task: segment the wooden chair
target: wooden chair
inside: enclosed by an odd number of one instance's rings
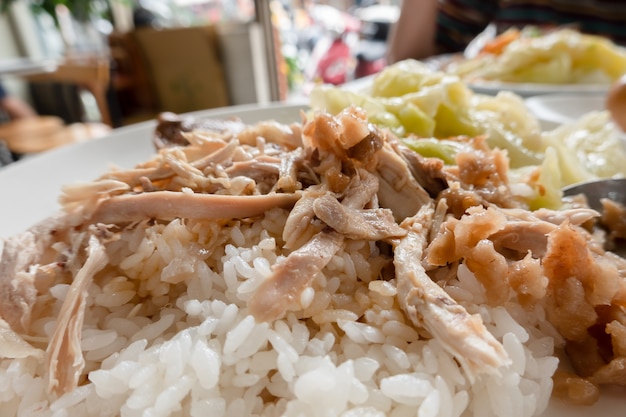
[[[199,26],[197,27],[185,27],[157,30],[150,28],[138,28],[131,33],[144,61],[144,68],[160,110],[181,113],[226,106],[230,105],[223,66],[220,57],[216,30],[211,26]]]
[[[109,108],[107,98],[107,89],[109,88],[110,76],[110,67],[109,58],[105,56],[94,56],[82,57],[79,56],[75,57],[68,57],[58,62],[56,70],[50,72],[31,75],[25,77],[29,80],[35,82],[57,82],[74,84],[86,90],[92,94],[96,102],[100,115],[102,123],[112,126],[111,114]]]
[[[61,118],[54,116],[33,116],[14,120],[0,125],[0,138],[13,153],[20,154],[31,154],[43,152],[62,146],[96,138],[108,134],[111,130],[110,126],[100,123],[73,123],[66,126]]]

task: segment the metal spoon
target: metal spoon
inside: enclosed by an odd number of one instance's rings
[[[564,196],[572,196],[582,194],[586,196],[590,208],[600,212],[602,211],[601,199],[607,198],[626,206],[626,178],[619,179],[607,179],[595,180],[571,185],[563,188]]]
[[[602,199],[607,198],[625,206],[626,206],[626,178],[620,179],[607,179],[595,180],[571,185],[563,188],[564,196],[573,196],[581,194],[585,195],[590,208],[602,213],[603,209],[601,202]],[[626,258],[626,242],[622,241],[615,241],[615,247],[611,250],[615,253]]]

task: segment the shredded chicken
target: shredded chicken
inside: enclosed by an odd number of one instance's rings
[[[298,300],[304,289],[308,287],[315,276],[330,261],[332,257],[340,248],[343,242],[343,235],[330,229],[325,229],[316,234],[305,244],[293,252],[281,262],[274,267],[273,273],[256,291],[249,303],[250,312],[260,321],[269,321],[280,317],[293,302]]]
[[[605,246],[611,249],[616,246],[616,241],[621,241],[622,244],[626,238],[626,207],[609,199],[602,199],[601,203],[603,207],[600,222],[609,232],[607,238],[607,243]]]
[[[341,247],[345,239],[384,240],[405,235],[405,231],[394,222],[394,214],[401,209],[406,213],[415,213],[423,203],[430,201],[430,197],[412,175],[404,159],[381,137],[381,133],[369,126],[362,112],[353,109],[340,114],[336,119],[328,115],[320,114],[303,129],[305,149],[314,158],[309,165],[321,180],[321,185],[309,189],[295,207],[286,224],[284,233],[287,248],[297,248],[275,267],[273,273],[255,293],[250,302],[250,310],[258,320],[267,321],[280,317],[310,284],[315,276]],[[380,186],[381,182],[396,190],[393,198]],[[407,201],[399,200],[400,189],[407,197]],[[374,204],[371,209],[365,211],[365,205]],[[368,171],[373,165],[376,170]]]
[[[298,199],[300,194],[277,194],[242,196],[186,193],[180,193],[165,191],[158,191],[133,195],[129,194],[112,197],[101,202],[91,217],[91,223],[120,224],[129,223],[146,219],[170,220],[179,217],[191,219],[220,219],[243,218],[258,216],[270,209],[276,207],[290,208]]]
[[[554,212],[544,209],[533,212],[512,208],[502,208],[485,202],[486,207],[472,206],[459,218],[450,215],[439,226],[438,231],[425,249],[425,259],[431,275],[435,275],[438,268],[462,262],[473,272],[485,289],[487,300],[491,305],[501,305],[515,295],[523,305],[530,306],[536,302],[544,305],[550,322],[565,340],[565,349],[579,377],[568,376],[559,381],[555,394],[568,396],[568,387],[582,391],[575,401],[589,404],[598,399],[597,385],[624,383],[626,373],[620,365],[624,357],[622,348],[626,335],[621,329],[626,320],[622,312],[626,301],[626,287],[623,258],[604,251],[583,225],[600,214],[584,207]],[[441,195],[450,195],[449,189]]]
[[[0,317],[6,321],[14,330],[19,332],[28,330],[30,323],[31,310],[37,294],[36,283],[33,277],[27,273],[31,266],[41,263],[45,263],[45,255],[58,230],[67,227],[67,219],[62,217],[52,217],[34,226],[30,229],[6,241],[4,245],[0,263]]]
[[[68,392],[76,388],[84,366],[84,361],[80,345],[88,289],[96,273],[107,265],[108,260],[105,249],[96,236],[90,235],[88,244],[86,260],[74,278],[65,299],[54,330],[46,351],[46,363],[48,371],[48,390],[60,394]]]
[[[29,344],[17,333],[12,329],[6,321],[0,319],[0,357],[5,358],[17,359],[18,358],[23,358],[31,356],[39,358],[43,358],[43,351],[35,348]]]
[[[395,221],[400,221],[415,214],[421,206],[430,202],[431,198],[428,194],[412,175],[406,162],[401,155],[394,151],[390,145],[385,145],[377,155],[378,159],[376,169],[380,179],[380,186],[378,195],[381,206],[390,208],[394,214]]]
[[[424,326],[441,344],[445,349],[455,356],[472,381],[480,373],[497,373],[499,368],[511,362],[502,345],[486,330],[479,315],[471,315],[427,275],[421,263],[422,253],[427,244],[428,229],[434,212],[432,205],[425,205],[416,215],[403,221],[402,226],[409,230],[406,237],[394,241],[394,262],[398,284],[398,299],[410,318],[416,326]]]
[[[316,216],[323,222],[349,239],[380,240],[384,240],[396,236],[404,235],[406,232],[395,223],[391,211],[387,209],[378,209],[362,210],[352,209],[341,204],[335,199],[327,195],[314,201],[313,209]]]

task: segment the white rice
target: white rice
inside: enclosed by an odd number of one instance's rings
[[[286,212],[278,209],[270,211],[261,222],[232,222],[222,230],[208,223],[175,221],[125,232],[121,240],[107,244],[112,263],[119,265],[98,276],[91,289],[81,342],[88,376],[78,389],[55,399],[46,393],[45,372],[40,357],[0,361],[0,417],[139,416],[147,417],[188,416],[417,417],[495,416],[522,417],[537,415],[546,409],[558,360],[554,355],[555,343],[561,343],[553,329],[545,322],[542,308],[526,311],[513,300],[500,308],[485,305],[484,290],[466,267],[459,267],[459,277],[446,288],[472,313],[480,314],[489,330],[502,342],[513,363],[498,376],[481,376],[473,383],[441,344],[412,326],[398,306],[394,281],[380,281],[368,258],[377,256],[375,247],[365,242],[349,242],[345,250],[337,254],[285,318],[271,323],[258,323],[247,313],[246,301],[271,270],[271,266],[284,256],[279,250]],[[39,299],[57,312],[67,293],[67,284],[58,284]],[[42,336],[52,334],[55,314],[36,319],[32,328]]]

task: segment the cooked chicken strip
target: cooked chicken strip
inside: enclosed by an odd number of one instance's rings
[[[448,185],[443,170],[443,161],[437,158],[425,158],[416,152],[398,142],[392,144],[396,151],[405,161],[413,176],[428,193],[434,198],[438,196],[440,192],[447,188]]]
[[[302,145],[301,133],[301,129],[299,125],[295,124],[286,125],[273,121],[264,121],[244,129],[236,135],[240,142],[251,146],[255,146],[258,137],[271,138],[272,142],[290,149],[294,149]]]
[[[20,332],[27,330],[30,323],[31,310],[37,295],[37,291],[32,275],[25,273],[31,265],[40,263],[42,257],[47,250],[54,236],[56,230],[65,228],[70,219],[66,216],[56,215],[34,226],[30,229],[5,241],[0,263],[0,315],[15,331]]]
[[[306,191],[302,193],[302,197],[295,203],[287,219],[283,230],[282,237],[284,241],[284,247],[291,250],[300,247],[314,235],[320,231],[322,226],[319,222],[314,223],[315,214],[313,208],[313,204],[316,199],[327,193],[324,186],[310,186]]]
[[[607,199],[602,199],[601,203],[603,207],[601,220],[610,232],[608,237],[612,239],[618,238],[621,239],[626,239],[626,206],[617,202]]]
[[[48,372],[48,391],[60,394],[67,393],[77,387],[79,378],[85,365],[81,349],[81,337],[88,290],[95,274],[107,265],[108,259],[105,248],[96,236],[90,235],[87,249],[87,258],[82,267],[76,275],[69,289],[56,322],[56,326],[46,351],[46,365]]]
[[[502,229],[492,234],[489,239],[493,241],[495,249],[499,252],[509,254],[509,250],[515,258],[520,258],[531,252],[534,256],[539,258],[544,256],[546,252],[547,242],[547,235],[558,226],[545,221],[527,222],[529,221],[510,221],[506,223]]]
[[[529,211],[524,209],[514,208],[499,208],[509,219],[531,222],[543,221],[558,225],[567,220],[572,224],[576,225],[580,225],[600,215],[597,211],[587,208],[577,208],[561,210],[553,210],[542,208],[535,211]]]
[[[394,262],[396,273],[398,292],[398,300],[412,322],[417,326],[424,327],[441,343],[442,347],[453,355],[461,365],[470,380],[474,380],[477,375],[485,373],[497,373],[499,368],[507,365],[511,362],[501,344],[486,329],[479,315],[470,315],[463,306],[459,305],[438,285],[429,278],[422,265],[421,261],[426,242],[426,238],[434,209],[430,204],[424,206],[414,217],[405,220],[401,225],[409,230],[406,237],[392,240],[394,248]]]
[[[160,191],[156,192],[115,196],[103,201],[98,207],[90,219],[90,223],[118,224],[150,219],[170,220],[176,218],[199,219],[224,219],[247,218],[257,216],[272,208],[279,207],[292,207],[299,198],[301,194],[277,194],[242,196],[189,193]]]
[[[348,187],[343,196],[342,203],[345,206],[349,208],[360,209],[371,203],[376,197],[379,185],[379,181],[377,177],[364,169],[359,169],[357,175],[352,180],[352,184]]]
[[[408,217],[415,215],[421,206],[431,201],[431,197],[415,179],[412,175],[406,163],[402,157],[395,152],[389,144],[385,144],[377,154],[378,161],[376,167],[376,174],[379,178],[380,185],[379,186],[378,197],[381,207],[389,208],[393,211],[395,220],[399,222]]]
[[[329,195],[325,195],[315,200],[313,204],[314,213],[321,220],[329,226],[349,239],[381,240],[393,237],[400,237],[406,235],[406,231],[395,223],[391,211],[384,209],[358,210],[347,207],[343,205],[335,198]]]
[[[87,215],[92,212],[96,208],[98,201],[112,195],[122,194],[130,191],[129,185],[119,181],[106,179],[96,181],[67,185],[63,187],[63,192],[59,199],[66,212],[80,211],[83,215]]]
[[[303,152],[302,148],[298,148],[298,149],[288,153],[282,157],[279,169],[279,177],[274,186],[274,191],[293,192],[302,187],[298,180],[298,171],[299,163],[303,157]]]
[[[310,284],[314,278],[328,263],[341,246],[344,239],[341,234],[330,229],[325,229],[314,236],[311,240],[274,266],[272,276],[266,279],[254,293],[248,304],[250,313],[259,321],[271,321],[281,317],[292,302],[296,301],[299,296]]]
[[[158,115],[153,142],[156,148],[160,149],[175,146],[185,146],[189,144],[186,133],[192,131],[225,136],[232,135],[241,131],[247,126],[239,120],[205,119],[201,119],[197,120],[189,116],[185,117],[171,112],[163,112]]]
[[[165,165],[158,165],[160,166],[146,167],[142,167],[126,170],[118,170],[112,171],[104,175],[99,179],[104,180],[113,180],[123,182],[130,188],[134,187],[141,184],[143,178],[146,178],[152,181],[158,181],[171,178],[173,174],[171,168]]]
[[[203,170],[210,165],[219,163],[223,163],[228,160],[232,158],[236,151],[239,146],[239,142],[236,140],[231,140],[223,147],[199,159],[192,162],[191,165],[199,170]]]
[[[0,316],[7,321],[13,330],[22,331],[27,329],[30,321],[30,311],[36,299],[36,291],[34,283],[27,274],[20,276],[19,272],[24,270],[37,259],[39,251],[31,249],[36,245],[37,237],[33,234],[26,232],[6,242],[2,254],[2,261],[0,265]]]
[[[243,176],[254,179],[257,183],[270,182],[273,184],[278,177],[280,168],[280,163],[273,163],[264,161],[260,161],[256,159],[250,159],[252,160],[236,162],[224,170],[230,177]]]

